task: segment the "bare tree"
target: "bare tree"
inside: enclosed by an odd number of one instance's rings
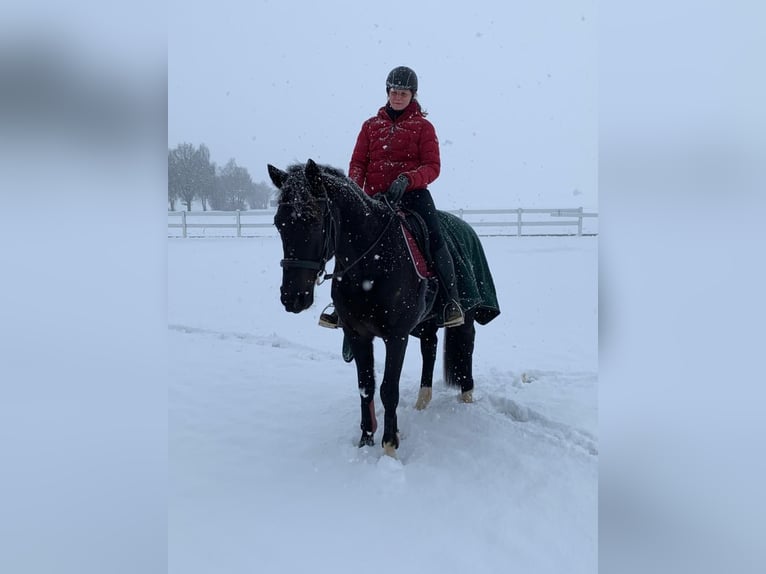
[[[193,145],[188,143],[180,144],[169,153],[169,195],[171,192],[171,182],[173,186],[172,191],[179,200],[186,205],[187,211],[191,211],[191,204],[196,194],[195,175],[194,164],[196,151]]]
[[[168,193],[169,211],[176,211],[175,203],[178,197],[179,182],[177,181],[178,175],[178,171],[175,165],[173,154],[170,150],[168,153]]]
[[[195,180],[197,188],[197,196],[201,202],[203,211],[207,211],[209,201],[215,189],[215,174],[216,168],[215,164],[210,162],[210,153],[206,145],[201,144],[196,153],[194,165],[195,173]]]
[[[197,150],[192,144],[184,143],[179,145],[174,149],[169,151],[168,164],[168,194],[171,210],[175,210],[175,200],[179,199],[186,207],[186,211],[191,211],[192,203],[195,198],[201,200],[203,209],[206,210],[209,199],[213,192],[215,184],[215,165],[210,162],[210,153],[207,147],[202,143]]]
[[[249,205],[251,209],[266,209],[269,205],[269,201],[273,193],[273,188],[268,185],[264,182],[254,184],[252,193],[248,201]]]
[[[250,176],[246,168],[238,166],[233,158],[219,171],[216,181],[215,194],[215,201],[211,201],[211,205],[215,209],[231,211],[236,210],[247,210],[249,200],[254,190],[254,185]]]

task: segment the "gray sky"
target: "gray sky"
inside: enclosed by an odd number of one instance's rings
[[[171,148],[180,143],[206,144],[219,166],[232,158],[248,169],[255,181],[268,181],[266,163],[282,166],[309,158],[346,169],[360,124],[385,103],[385,76],[396,65],[410,65],[419,76],[419,98],[435,126],[441,143],[442,174],[430,187],[439,208],[574,207],[597,208],[597,53],[595,0],[545,0],[531,4],[477,0],[457,6],[438,1],[412,2],[398,6],[338,0],[310,3],[287,0],[226,1],[197,5],[171,0],[168,43],[168,143]]]

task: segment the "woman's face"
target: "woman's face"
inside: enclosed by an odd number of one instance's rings
[[[413,97],[413,94],[411,90],[399,90],[391,89],[388,93],[388,98],[390,106],[396,111],[400,111],[406,108],[410,103]]]

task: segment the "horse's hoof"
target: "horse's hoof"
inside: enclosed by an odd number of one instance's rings
[[[429,404],[432,398],[432,387],[421,387],[419,393],[415,407],[418,410],[424,410]]]
[[[469,390],[462,393],[460,397],[460,401],[464,403],[473,403],[473,390]]]
[[[366,446],[373,446],[374,444],[374,439],[372,434],[364,433],[363,433],[358,444],[359,448]]]
[[[384,454],[392,458],[397,459],[396,451],[396,447],[391,443],[385,443],[383,444]]]

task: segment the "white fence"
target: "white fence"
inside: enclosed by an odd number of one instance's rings
[[[476,229],[479,236],[494,236],[498,235],[523,236],[557,235],[562,236],[598,235],[597,214],[584,212],[582,207],[562,209],[471,209],[447,210],[463,219]],[[274,209],[227,212],[219,211],[168,211],[168,237],[250,237],[276,235],[276,229],[273,224]]]

